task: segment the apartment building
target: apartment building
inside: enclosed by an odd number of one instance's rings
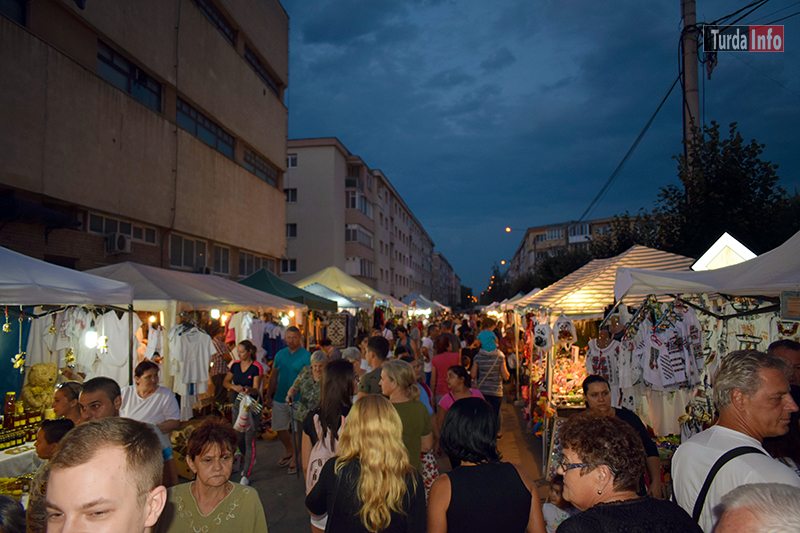
[[[591,240],[593,236],[604,234],[610,232],[612,217],[578,222],[573,221],[536,227],[528,228],[517,250],[509,263],[507,273],[509,280],[513,281],[526,272],[534,271],[537,263],[546,257],[562,250],[572,250],[583,249],[588,251]]]
[[[286,160],[287,109],[282,100],[288,78],[288,17],[278,0],[125,0],[78,2],[74,0],[6,0],[0,3],[0,143],[0,245],[40,259],[82,270],[126,260],[189,271],[211,272],[237,279],[265,266],[274,272],[286,248],[284,178]]]
[[[433,299],[452,308],[458,307],[460,303],[461,294],[461,288],[460,279],[446,258],[439,252],[434,252],[433,261],[434,278],[436,282],[433,293]]]
[[[411,292],[431,295],[433,282],[433,242],[384,173],[377,169],[372,169],[358,156],[353,154],[336,138],[288,140],[287,170],[285,176],[287,253],[281,264],[281,275],[292,283],[329,266],[335,266],[381,292],[400,299]]]

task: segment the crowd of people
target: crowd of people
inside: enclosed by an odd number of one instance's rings
[[[15,502],[0,498],[0,533],[82,531],[185,533],[200,531],[267,532],[267,522],[258,493],[249,485],[256,459],[256,444],[262,405],[271,411],[272,429],[286,452],[277,464],[291,474],[303,469],[311,532],[558,531],[562,533],[644,531],[651,533],[763,531],[800,531],[799,416],[800,344],[790,340],[772,344],[766,354],[751,350],[728,353],[715,377],[713,402],[719,417],[714,425],[680,445],[672,463],[674,501],[663,499],[661,464],[655,444],[640,419],[629,410],[611,408],[609,382],[593,374],[582,382],[587,411],[570,417],[559,434],[563,450],[550,486],[549,502],[542,506],[532,472],[503,460],[498,448],[502,424],[499,410],[516,361],[510,358],[516,338],[492,319],[471,317],[455,325],[452,320],[378,326],[341,352],[324,339],[313,353],[302,347],[298,328],[287,328],[285,348],[276,354],[271,370],[257,360],[255,345],[246,340],[232,347],[215,341],[215,359],[228,370],[211,381],[223,391],[236,414],[241,403],[254,405],[250,426],[240,431],[219,416],[209,416],[189,434],[185,460],[195,479],[180,485],[168,434],[182,425],[176,397],[159,383],[159,364],[145,359],[134,368],[134,385],[123,388],[107,377],[60,384],[52,406],[58,419],[43,422],[37,435],[36,453],[44,462],[33,478],[26,517]],[[449,460],[450,467],[439,473],[437,455]],[[230,480],[238,468],[239,481]],[[297,451],[291,433],[301,444]]]

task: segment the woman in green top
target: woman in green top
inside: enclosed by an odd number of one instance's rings
[[[397,411],[403,424],[403,440],[408,451],[410,464],[422,473],[421,455],[428,452],[433,447],[433,438],[431,422],[427,409],[419,399],[419,389],[416,385],[415,373],[411,365],[405,361],[394,359],[389,359],[383,363],[380,383],[383,396],[387,396]]]
[[[196,475],[195,481],[171,487],[168,492],[168,501],[156,527],[157,533],[194,533],[198,531],[233,531],[244,533],[268,533],[267,524],[260,498],[253,488],[229,481],[233,464],[233,456],[238,444],[238,437],[230,424],[217,417],[209,417],[190,435],[187,450],[187,464]]]

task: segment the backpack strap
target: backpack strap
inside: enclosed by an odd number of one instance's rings
[[[708,474],[695,503],[693,510],[692,516],[695,522],[699,522],[708,492],[716,475],[723,466],[730,461],[735,458],[746,454],[757,453],[766,455],[763,450],[750,446],[742,446],[730,450],[721,456],[712,467]]]

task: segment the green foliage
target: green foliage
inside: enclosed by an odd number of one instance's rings
[[[759,254],[781,244],[798,230],[797,211],[792,212],[792,205],[797,205],[796,194],[794,201],[778,183],[777,165],[761,159],[765,146],[754,141],[745,142],[735,123],[731,123],[727,138],[721,134],[719,124],[713,122],[701,130],[695,128],[693,138],[688,147],[689,157],[677,155],[680,184],[661,188],[656,214],[659,222],[659,242],[661,249],[697,258],[726,231]]]
[[[659,248],[659,225],[657,217],[641,209],[633,219],[627,211],[621,216],[615,215],[610,225],[611,231],[603,235],[595,235],[590,245],[590,253],[593,258],[609,258],[621,254],[635,245],[642,245],[652,248]]]

